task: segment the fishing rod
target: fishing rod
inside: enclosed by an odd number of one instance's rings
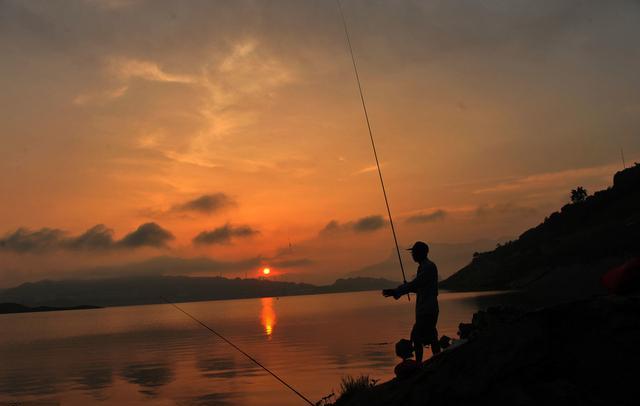
[[[381,169],[368,113],[355,57],[352,46],[349,32],[343,10],[342,5],[340,0],[336,0],[343,24],[346,40],[348,47],[359,92],[361,102],[375,159],[377,170],[383,193],[385,203],[397,254],[404,283],[407,283],[405,272],[395,229],[386,190]],[[407,296],[410,301],[410,297],[408,294]]]
[[[199,324],[224,341],[242,354],[251,361],[268,373],[303,400],[311,406],[315,406],[315,403],[311,401],[297,390],[272,371],[228,339],[180,307],[163,297],[161,299],[181,312]]]

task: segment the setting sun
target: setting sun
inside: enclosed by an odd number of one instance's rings
[[[270,268],[264,268],[262,271],[263,275],[265,275],[265,276],[270,274],[271,272]]]

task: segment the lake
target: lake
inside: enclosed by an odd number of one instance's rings
[[[117,404],[196,405],[303,405],[303,401],[277,381],[209,331],[168,304],[57,312],[0,315],[0,404],[46,404],[85,405],[91,403]],[[393,368],[399,360],[394,355],[394,343],[401,338],[407,338],[413,322],[413,300],[384,298],[378,291],[289,297],[182,303],[178,306],[221,333],[276,373],[314,402],[339,389],[341,376],[367,374],[376,379],[386,380],[393,377]],[[499,293],[484,292],[480,293],[440,293],[439,333],[455,338],[459,322],[468,322],[474,312],[490,303],[500,301]]]

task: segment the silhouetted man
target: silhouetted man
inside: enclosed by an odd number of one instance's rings
[[[385,297],[393,297],[397,300],[404,295],[411,292],[417,294],[416,303],[416,320],[411,333],[411,340],[415,348],[416,361],[421,362],[423,355],[423,345],[430,345],[434,355],[440,352],[440,348],[436,326],[439,312],[439,308],[437,299],[438,291],[438,273],[436,265],[428,259],[429,247],[425,242],[417,241],[410,250],[414,261],[419,264],[416,277],[412,281],[405,283],[394,289],[385,289],[382,292]]]

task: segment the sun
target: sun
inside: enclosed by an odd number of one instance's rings
[[[268,276],[271,272],[270,268],[267,267],[262,270],[263,275],[267,276],[267,274]]]

